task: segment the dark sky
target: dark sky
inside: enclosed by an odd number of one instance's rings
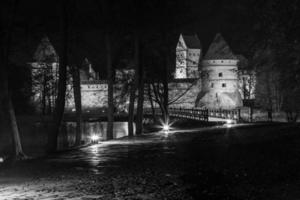
[[[160,47],[161,37],[160,32],[163,26],[168,33],[167,37],[171,47],[174,49],[180,33],[197,34],[200,39],[205,52],[217,32],[221,32],[236,54],[243,54],[248,57],[251,56],[251,48],[261,40],[261,36],[266,30],[270,28],[262,23],[263,20],[267,21],[275,16],[282,19],[282,26],[284,26],[284,20],[289,21],[289,16],[285,13],[277,10],[285,10],[296,8],[292,3],[288,4],[283,1],[277,0],[268,0],[264,1],[258,0],[211,0],[207,1],[193,0],[186,0],[182,1],[176,0],[143,0],[145,1],[133,0],[123,1],[111,0],[110,3],[111,8],[109,21],[113,40],[113,46],[116,51],[125,51],[124,56],[131,53],[125,52],[130,50],[133,30],[137,27],[141,29],[147,48],[151,48],[152,43],[157,43]],[[61,0],[19,0],[18,6],[13,40],[15,49],[13,59],[17,62],[21,63],[29,60],[33,53],[38,43],[44,35],[48,35],[56,49],[60,49],[61,43]],[[103,15],[101,11],[101,1],[97,0],[70,0],[68,6],[68,14],[70,22],[70,39],[72,46],[75,63],[84,57],[88,57],[95,62],[102,63],[100,60],[104,52],[103,23]],[[4,13],[10,11],[3,6]],[[262,37],[269,37],[266,34]]]

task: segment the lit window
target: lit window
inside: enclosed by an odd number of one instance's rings
[[[226,83],[222,83],[222,87],[226,87]]]
[[[223,74],[221,73],[218,74],[219,77],[223,77]]]

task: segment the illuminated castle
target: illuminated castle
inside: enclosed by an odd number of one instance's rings
[[[174,78],[168,82],[169,92],[169,101],[171,107],[222,109],[234,109],[243,106],[242,99],[246,99],[244,90],[247,89],[247,85],[240,86],[246,83],[250,76],[247,72],[238,69],[238,58],[233,53],[224,39],[221,34],[217,34],[214,39],[204,57],[200,41],[197,35],[182,35],[181,33],[176,49],[176,62]],[[44,38],[36,50],[34,58],[36,62],[31,63],[33,78],[33,82],[34,102],[45,110],[53,111],[54,102],[56,91],[58,67],[58,57],[48,38]],[[81,88],[81,95],[82,109],[86,111],[106,109],[107,105],[107,80],[99,80],[99,75],[93,68],[91,64],[86,58],[80,70]],[[129,98],[128,85],[134,74],[134,69],[119,69],[115,71],[114,96],[114,103],[117,111],[126,112],[128,108]],[[72,81],[69,80],[67,87],[66,110],[75,111],[74,98],[72,88]],[[143,106],[148,107],[151,105],[147,97]],[[251,93],[249,97],[254,99],[254,93]]]
[[[188,36],[180,35],[176,50],[176,67],[174,79],[198,79],[198,92],[194,107],[203,107],[213,109],[234,109],[242,106],[242,99],[239,90],[238,67],[237,68],[238,60],[237,58],[233,53],[224,39],[221,34],[217,34],[210,46],[203,59],[201,59],[201,53],[202,51],[199,39],[196,35],[192,36]]]

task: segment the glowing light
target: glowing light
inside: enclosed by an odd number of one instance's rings
[[[228,119],[227,121],[226,119],[226,124],[233,124],[234,122],[234,120]]]
[[[227,119],[225,124],[224,124],[227,128],[231,128],[233,125],[234,123],[235,125],[236,121],[231,119]]]
[[[224,125],[228,128],[231,128],[232,126],[232,124],[226,124]]]
[[[162,130],[165,131],[169,131],[170,129],[170,128],[169,124],[163,124]]]
[[[97,135],[92,135],[91,138],[92,142],[96,142],[101,138]]]
[[[4,162],[4,158],[0,157],[0,163],[3,162]]]

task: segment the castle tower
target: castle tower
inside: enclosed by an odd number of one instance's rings
[[[42,38],[42,39],[34,53],[33,59],[34,61],[29,63],[31,67],[32,87],[32,91],[34,95],[32,101],[38,109],[37,111],[42,111],[42,113],[47,113],[45,112],[51,113],[54,107],[55,102],[55,98],[57,94],[57,86],[59,66],[59,57],[56,52],[48,37],[46,36]]]
[[[178,41],[176,49],[176,68],[174,76],[175,79],[188,79],[199,78],[199,62],[201,54],[201,46],[199,38],[195,35],[185,35],[181,34]]]
[[[196,107],[204,107],[212,109],[233,109],[242,106],[242,102],[240,94],[238,90],[238,69],[237,65],[238,61],[237,57],[234,55],[226,42],[219,32],[215,37],[206,54],[202,62],[201,79],[202,77],[202,90],[198,96],[196,103]]]
[[[83,81],[92,81],[97,80],[99,79],[99,75],[98,72],[95,71],[90,61],[86,58],[83,61],[82,66],[80,70],[80,79]]]

